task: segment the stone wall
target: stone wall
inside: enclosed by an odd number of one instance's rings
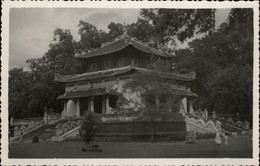
[[[151,122],[143,122],[139,121],[141,122],[115,122],[111,123],[111,122],[107,123],[103,123],[102,125],[97,128],[97,131],[96,136],[103,137],[112,137],[110,136],[117,137],[123,137],[128,136],[126,137],[139,136],[150,136],[152,132],[152,126]],[[153,126],[154,134],[158,136],[163,135],[171,135],[173,134],[177,136],[175,137],[179,137],[178,135],[183,138],[185,137],[186,129],[185,122],[183,121],[181,122],[154,122]],[[67,133],[63,135],[62,134],[63,138],[79,137],[79,127],[76,127]]]

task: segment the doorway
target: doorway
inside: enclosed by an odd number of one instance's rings
[[[88,98],[86,97],[82,98],[80,98],[80,114],[81,116],[85,113],[84,112],[88,110]]]
[[[95,96],[93,100],[94,100],[94,112],[98,114],[102,114],[102,96]]]
[[[115,95],[110,95],[109,98],[109,106],[114,109],[118,108],[117,107],[117,103],[118,97]]]

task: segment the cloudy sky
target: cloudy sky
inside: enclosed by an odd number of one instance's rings
[[[83,20],[88,22],[94,25],[99,29],[107,31],[107,26],[110,22],[123,23],[129,24],[136,22],[139,14],[139,9],[101,9],[65,8],[67,9],[61,8],[12,8],[10,12],[10,39],[9,48],[10,52],[9,57],[9,69],[17,67],[27,67],[26,60],[32,58],[37,58],[43,56],[45,52],[47,52],[50,43],[51,43],[53,35],[53,31],[57,28],[67,29],[71,30],[74,40],[79,41],[79,36],[77,33],[79,20]],[[217,10],[216,17],[217,21],[217,25],[226,20],[229,10],[222,10]]]

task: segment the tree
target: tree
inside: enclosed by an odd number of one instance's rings
[[[156,36],[159,43],[164,44],[170,42],[174,44],[176,39],[180,40],[182,43],[185,39],[193,37],[196,34],[202,33],[206,33],[215,28],[215,9],[142,9],[140,15],[140,19],[151,25],[153,28],[153,32]]]
[[[30,88],[32,83],[31,82],[33,78],[31,74],[28,72],[24,72],[22,68],[15,68],[9,71],[9,92],[8,90],[9,96],[9,102],[8,100],[9,106],[9,117],[20,118],[18,117],[25,116],[29,116],[28,108],[26,102],[27,104],[30,100]],[[33,113],[32,116],[34,115]]]
[[[49,49],[43,57],[35,59],[31,59],[27,61],[28,64],[34,79],[32,80],[32,84],[30,88],[30,100],[28,103],[28,110],[34,112],[40,116],[42,116],[46,110],[53,110],[56,112],[60,112],[61,108],[59,101],[56,100],[58,96],[64,93],[64,87],[58,83],[54,81],[54,75],[57,74],[67,75],[68,74],[74,74],[83,72],[82,66],[78,60],[74,56],[75,48],[77,45],[72,36],[69,30],[63,30],[58,28],[54,32],[53,42],[49,45]]]
[[[74,41],[72,36],[69,30],[64,30],[57,28],[54,32],[53,42],[49,45],[49,49],[42,58],[32,59],[26,60],[29,65],[30,70],[36,75],[38,74],[36,73],[50,72],[58,74],[74,74],[83,72],[82,67],[78,60],[74,57],[75,53],[76,42]]]
[[[78,25],[79,29],[79,31],[78,32],[81,38],[79,42],[79,49],[81,49],[85,51],[87,51],[91,49],[100,47],[102,42],[106,41],[106,36],[107,34],[103,31],[99,30],[93,25],[87,22],[80,20]]]
[[[190,48],[176,52],[177,70],[184,69],[187,71],[196,71],[198,78],[193,85],[192,89],[200,96],[199,101],[195,104],[199,107],[203,107],[210,108],[208,109],[220,113],[240,113],[244,119],[252,121],[252,91],[253,61],[253,11],[250,9],[232,9],[227,22],[223,23],[216,32],[205,36],[201,39],[197,39],[189,43]]]
[[[138,39],[142,41],[147,42],[152,45],[156,45],[154,43],[153,36],[154,38],[153,27],[153,26],[146,21],[142,19],[138,18],[137,22],[135,23],[133,23],[127,26],[127,30],[129,35]]]
[[[105,40],[110,40],[115,38],[123,34],[124,29],[124,25],[123,25],[119,23],[116,23],[112,22],[108,25],[109,33],[107,35],[107,39]]]
[[[125,100],[120,99],[118,100],[126,102],[122,104],[127,104],[127,102],[134,103],[139,106],[139,109],[142,110],[143,115],[139,118],[142,120],[147,121],[151,124],[151,139],[153,142],[155,133],[154,128],[154,123],[159,120],[164,121],[168,121],[174,119],[174,113],[179,113],[179,102],[181,98],[180,96],[173,93],[172,90],[172,82],[166,77],[164,75],[165,72],[171,72],[171,64],[166,61],[159,59],[155,60],[157,61],[152,61],[150,65],[150,69],[145,72],[140,72],[133,74],[131,78],[124,84],[123,89],[123,93],[128,94],[137,94],[134,96],[140,97],[141,101],[135,100],[130,100],[125,99]],[[168,110],[171,109],[171,111]]]

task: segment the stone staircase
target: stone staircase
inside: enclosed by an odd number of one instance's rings
[[[27,132],[23,134],[23,142],[32,142],[33,137],[37,136],[41,142],[50,141],[52,137],[56,135],[56,125],[65,121],[68,121],[65,119],[60,119],[51,124],[43,124],[34,129]],[[10,140],[12,143],[19,142],[21,137],[22,136],[16,136],[18,137],[14,137],[11,139]]]
[[[188,132],[191,131],[194,131],[201,134],[211,134],[216,133],[217,128],[216,123],[218,120],[221,124],[221,130],[226,133],[230,136],[235,136],[248,134],[250,135],[252,131],[248,129],[230,124],[218,119],[206,119],[196,116],[191,117],[187,116],[185,117],[187,133]]]
[[[222,121],[221,122],[222,131],[226,133],[231,136],[235,136],[248,134],[250,135],[252,131],[248,129],[249,130],[245,129],[242,129],[244,128],[240,127],[226,123]]]

